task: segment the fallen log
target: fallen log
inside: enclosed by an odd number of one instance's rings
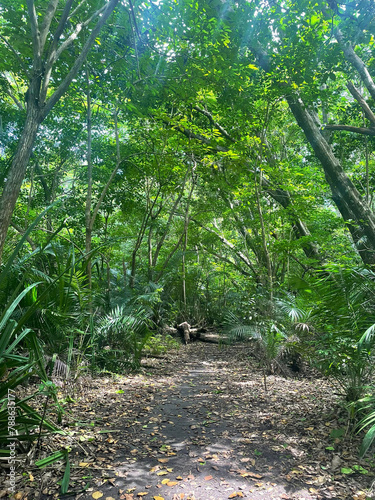
[[[183,338],[185,345],[190,342],[190,325],[186,322],[184,322],[177,326],[177,328],[179,331],[183,336]]]
[[[183,338],[185,345],[191,341],[191,340],[195,340],[200,338],[201,334],[201,329],[197,328],[191,328],[191,326],[186,322],[184,322],[179,325],[177,325],[177,329],[183,337]]]
[[[164,332],[174,336],[180,335],[182,338],[185,344],[189,343],[190,341],[197,340],[208,343],[218,344],[223,343],[227,343],[228,339],[226,335],[220,335],[216,333],[212,333],[203,327],[196,328],[192,328],[186,321],[175,327],[171,327],[167,326],[164,327]]]
[[[215,334],[209,333],[205,333],[207,334],[201,334],[199,338],[200,341],[208,343],[218,344],[223,343],[227,343],[228,338],[224,335]]]

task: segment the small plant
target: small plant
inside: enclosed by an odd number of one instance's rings
[[[150,313],[145,312],[143,309],[139,309],[134,312],[126,310],[125,307],[117,306],[112,312],[104,316],[101,320],[94,339],[93,354],[95,361],[99,368],[105,368],[112,371],[137,370],[140,366],[143,351],[148,342],[153,335],[149,328],[150,322]]]
[[[169,334],[165,335],[157,335],[150,337],[145,346],[143,351],[144,355],[149,356],[158,356],[166,354],[167,352],[171,350],[180,348],[180,344],[171,336]]]

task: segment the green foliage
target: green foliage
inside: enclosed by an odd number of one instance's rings
[[[15,389],[33,373],[46,380],[45,363],[66,368],[73,381],[88,363],[93,371],[138,369],[143,355],[162,354],[175,345],[171,339],[154,334],[164,326],[186,321],[191,324],[223,326],[231,342],[252,340],[267,372],[285,373],[300,366],[302,356],[335,381],[348,402],[359,412],[366,394],[372,392],[375,301],[375,271],[358,265],[366,252],[371,263],[375,238],[365,217],[373,221],[375,169],[372,114],[364,111],[374,105],[367,88],[344,49],[352,46],[370,75],[374,73],[373,1],[339,3],[307,0],[282,2],[242,2],[166,0],[154,3],[139,3],[130,17],[124,5],[115,11],[113,21],[99,33],[86,62],[88,81],[81,71],[40,127],[8,233],[0,281],[0,400],[3,412],[7,388]],[[0,189],[4,188],[28,108],[26,91],[35,73],[26,2],[4,0],[0,25]],[[56,40],[58,56],[49,73],[47,100],[77,62],[77,57],[96,18],[85,24],[100,4],[80,3]],[[321,159],[313,155],[314,143],[301,125],[303,119],[292,110],[301,101],[326,141],[340,177],[328,176]],[[17,407],[34,431],[42,420],[21,402]],[[368,129],[369,135],[329,129],[331,125],[342,123]],[[87,140],[87,86],[92,100],[91,145]],[[348,94],[348,81],[360,89],[366,104]],[[52,40],[62,12],[58,8],[46,40]],[[341,178],[348,178],[344,198],[337,197]],[[62,210],[44,208],[63,196]],[[371,417],[364,425],[370,428],[365,447],[373,440]],[[88,187],[88,158],[92,164],[92,187]],[[114,109],[118,123],[119,141],[114,138]],[[45,14],[40,4],[36,12],[40,25]],[[83,249],[92,246],[90,265]],[[91,195],[89,215],[85,211],[87,193]],[[95,215],[92,225],[86,228],[87,216]],[[339,29],[344,41],[335,40]]]
[[[357,404],[357,409],[360,414],[365,413],[365,416],[359,421],[357,425],[357,429],[358,433],[362,431],[367,428],[367,430],[362,442],[360,450],[360,456],[364,457],[369,450],[374,441],[375,437],[375,395],[371,394],[359,400]]]
[[[240,341],[251,340],[255,341],[255,347],[254,352],[263,365],[266,373],[279,373],[285,376],[290,376],[293,371],[299,371],[301,362],[301,354],[303,350],[301,342],[296,333],[289,329],[276,318],[267,318],[267,314],[259,314],[259,318],[256,318],[254,313],[250,309],[248,317],[253,318],[249,321],[240,320],[236,315],[231,312],[227,313],[225,320],[225,326],[224,331],[231,341]],[[256,306],[256,300],[253,303],[254,310]]]
[[[70,480],[70,467],[69,454],[69,450],[63,449],[43,459],[35,461],[35,465],[42,469],[46,467],[51,465],[56,462],[63,461],[65,462],[65,468],[63,478],[61,484],[61,492],[64,496],[68,491]]]
[[[150,337],[144,347],[143,352],[144,356],[158,356],[163,355],[167,353],[172,350],[178,350],[182,345],[173,338],[173,337],[168,334],[160,334],[158,335],[154,335]]]
[[[43,295],[35,299],[30,307],[18,314],[22,301],[42,283],[38,282],[25,287],[20,291],[23,285],[22,280],[14,289],[8,302],[4,304],[0,312],[0,375],[2,382],[0,392],[0,443],[5,444],[6,440],[17,434],[19,442],[32,442],[39,436],[32,431],[43,428],[50,432],[58,429],[25,403],[31,398],[20,399],[17,395],[20,385],[35,372],[43,381],[47,382],[47,375],[45,369],[42,347],[34,331],[25,325],[32,314],[36,309]],[[0,272],[0,286],[5,286],[9,289],[13,271],[12,266],[25,240],[35,224],[42,217],[39,217],[24,235],[17,247]],[[8,413],[10,407],[15,418],[9,435],[8,422]],[[9,449],[0,450],[1,455],[9,455]]]
[[[375,276],[372,271],[362,268],[346,268],[331,265],[321,272],[322,277],[312,278],[309,284],[298,279],[295,283],[298,287],[301,301],[309,304],[312,308],[309,319],[314,328],[313,334],[306,341],[314,351],[314,364],[326,374],[333,377],[343,391],[348,402],[357,400],[362,397],[366,386],[370,383],[373,370],[373,365],[369,356],[370,351],[365,348],[371,337],[371,327],[375,310]],[[358,342],[366,330],[364,339],[359,345]]]
[[[143,309],[139,309],[132,312],[123,307],[118,306],[112,311],[101,318],[94,338],[93,351],[96,366],[100,368],[116,372],[122,372],[125,370],[137,370],[140,366],[143,351],[153,333],[149,330],[150,322],[150,313]]]

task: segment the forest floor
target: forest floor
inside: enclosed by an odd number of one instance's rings
[[[371,488],[375,478],[374,465],[370,460],[358,460],[359,438],[346,433],[346,413],[333,389],[326,380],[311,378],[284,379],[276,376],[267,377],[267,393],[264,388],[262,371],[247,345],[223,346],[195,342],[162,359],[149,358],[145,362],[141,374],[85,379],[64,417],[69,423],[69,437],[60,436],[43,441],[42,456],[68,443],[72,449],[70,456],[71,491],[77,492],[69,498],[113,500],[221,500],[233,498],[260,499],[345,499],[362,500],[375,497]],[[30,467],[25,469],[15,500],[30,498],[61,498],[58,482],[63,478],[64,466],[54,466],[38,471]]]

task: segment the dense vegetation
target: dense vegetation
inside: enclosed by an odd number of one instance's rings
[[[294,362],[301,358],[338,382],[355,429],[367,430],[361,453],[366,454],[375,435],[373,356],[375,325],[375,144],[375,54],[374,50],[375,4],[370,0],[352,1],[318,0],[281,1],[164,0],[157,2],[5,0],[0,4],[0,252],[2,264],[0,270],[0,441],[6,442],[8,389],[15,390],[26,378],[38,374],[48,400],[57,402],[55,386],[48,381],[52,371],[74,378],[83,370],[121,371],[139,368],[143,352],[167,350],[175,342],[163,334],[163,327],[184,321],[194,325],[212,325],[232,339],[256,338],[267,370],[275,369],[287,351]],[[25,442],[38,439],[42,425],[51,432],[56,428],[25,401],[17,400],[19,430]]]

